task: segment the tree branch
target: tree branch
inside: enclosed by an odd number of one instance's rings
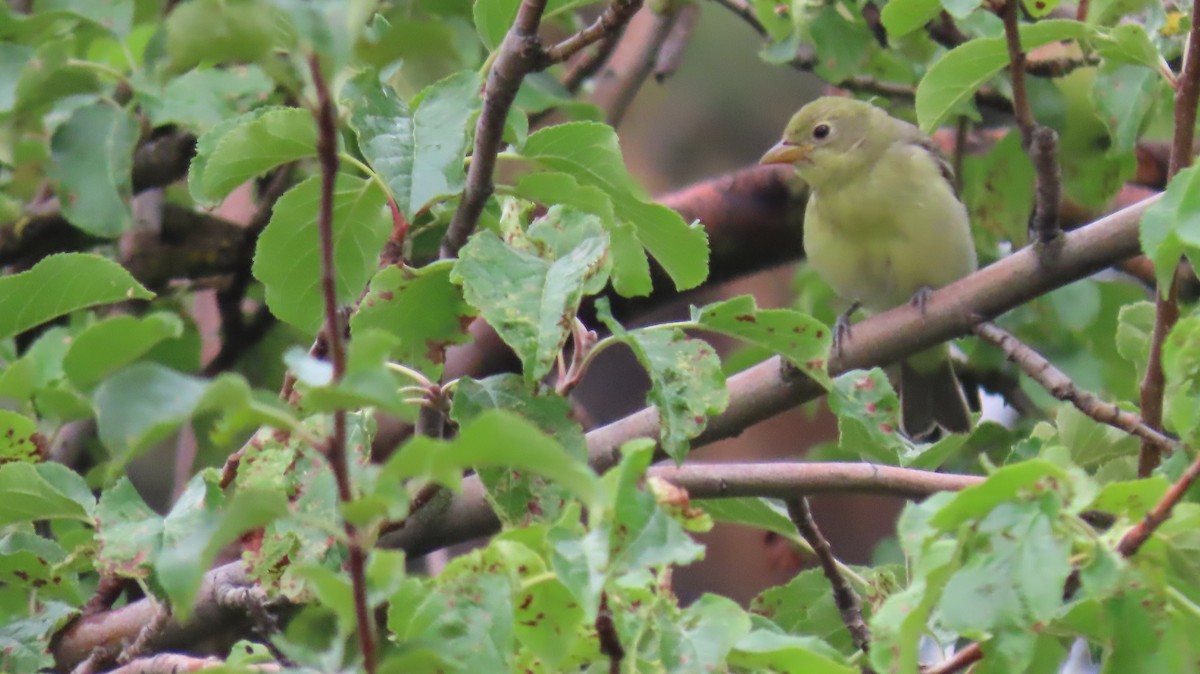
[[[1125,557],[1129,557],[1137,553],[1140,548],[1149,538],[1169,517],[1173,508],[1182,498],[1200,475],[1200,455],[1199,454],[1176,482],[1172,484],[1158,504],[1146,514],[1142,521],[1129,530],[1121,539],[1116,550]]]
[[[494,191],[493,174],[502,137],[505,120],[525,75],[547,62],[545,53],[537,32],[547,0],[523,0],[513,25],[506,34],[487,78],[482,112],[477,121],[474,147],[462,198],[441,243],[440,255],[444,258],[455,257],[473,231],[488,200]]]
[[[1047,127],[1038,126],[1033,133],[1033,140],[1028,152],[1035,168],[1036,184],[1036,197],[1034,213],[1030,223],[1031,237],[1036,243],[1043,246],[1050,243],[1061,234],[1059,218],[1062,196],[1062,183],[1061,170],[1058,159],[1058,136],[1054,130]]]
[[[309,67],[317,97],[317,106],[314,112],[318,129],[317,154],[321,169],[321,196],[318,219],[321,256],[321,285],[324,304],[325,322],[324,333],[327,339],[335,384],[344,378],[346,367],[346,355],[338,302],[336,297],[333,228],[333,199],[338,166],[336,114],[320,65],[319,55],[313,54],[309,56]],[[355,525],[347,519],[342,522],[347,537],[348,555],[348,568],[352,586],[359,644],[366,673],[372,674],[376,671],[377,661],[374,627],[367,596],[365,572],[366,554]],[[333,415],[333,430],[326,453],[336,480],[339,500],[343,505],[354,499],[350,481],[346,442],[346,411],[338,408]]]
[[[613,0],[610,4],[592,24],[546,50],[545,57],[552,63],[564,62],[579,51],[596,42],[616,35],[622,30],[634,13],[641,8],[644,0]]]
[[[1174,110],[1174,133],[1168,168],[1168,180],[1192,163],[1197,106],[1200,99],[1200,23],[1194,20],[1190,29],[1184,66],[1178,81]],[[1179,317],[1178,296],[1179,290],[1178,273],[1172,274],[1166,288],[1159,287],[1156,292],[1156,309],[1147,369],[1140,387],[1140,406],[1143,419],[1153,428],[1161,429],[1165,380],[1162,364],[1162,344]],[[1161,461],[1160,449],[1144,441],[1139,454],[1138,475],[1146,478]],[[1200,0],[1193,0],[1192,17],[1200,17]]]
[[[1098,422],[1112,426],[1137,437],[1161,450],[1171,452],[1178,448],[1178,442],[1149,426],[1137,415],[1121,409],[1115,404],[1103,401],[1094,394],[1077,386],[1069,377],[1030,347],[993,323],[985,322],[975,326],[974,333],[989,343],[999,348],[1029,376],[1058,400],[1072,403],[1077,409]]]
[[[830,545],[822,534],[813,517],[806,498],[789,498],[786,503],[789,516],[801,535],[813,550],[824,574],[832,587],[834,603],[856,647],[864,653],[868,653],[870,646],[870,632],[862,617],[861,601],[844,577]]]

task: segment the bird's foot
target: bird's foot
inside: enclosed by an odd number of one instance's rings
[[[849,340],[851,335],[851,317],[861,306],[861,302],[855,300],[848,309],[838,316],[834,324],[833,333],[832,349],[837,358],[841,358],[845,342]]]
[[[925,286],[918,289],[910,300],[910,304],[916,308],[923,317],[926,313],[926,306],[929,299],[933,292],[932,288]]]

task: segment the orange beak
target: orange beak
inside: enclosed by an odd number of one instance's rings
[[[792,164],[807,159],[810,149],[808,145],[797,145],[784,141],[780,141],[766,152],[759,161],[760,164]]]

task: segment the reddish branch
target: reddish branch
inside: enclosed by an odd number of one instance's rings
[[[861,600],[850,586],[843,574],[828,542],[822,534],[813,517],[806,498],[790,498],[786,503],[789,516],[801,535],[813,550],[825,576],[831,585],[835,605],[856,647],[864,653],[868,652],[870,644],[870,633],[862,615]]]
[[[1192,163],[1197,106],[1200,95],[1200,22],[1193,21],[1189,35],[1185,61],[1176,92],[1174,111],[1174,133],[1168,168],[1168,180]],[[1140,389],[1140,405],[1143,418],[1152,428],[1161,429],[1165,380],[1162,364],[1162,345],[1178,318],[1179,273],[1172,274],[1166,288],[1158,287],[1156,294],[1156,310],[1147,368]],[[1139,454],[1138,475],[1148,477],[1161,460],[1160,448],[1143,441]],[[1200,0],[1194,0],[1192,17],[1200,17]]]
[[[1097,421],[1114,427],[1133,435],[1161,450],[1174,451],[1179,443],[1146,424],[1137,414],[1123,410],[1113,403],[1105,402],[1089,391],[1080,388],[1063,372],[1052,365],[1049,361],[1011,334],[990,322],[984,322],[975,327],[975,334],[1004,351],[1008,358],[1019,365],[1030,377],[1058,400],[1070,402],[1080,411]]]
[[[619,638],[611,610],[609,606],[607,592],[602,592],[598,612],[594,624],[597,634],[600,652],[609,658],[610,667],[609,668],[610,674],[619,674],[621,670],[620,666],[625,654]]]
[[[318,129],[317,154],[321,169],[321,195],[318,219],[321,253],[321,283],[325,316],[324,332],[333,369],[333,382],[340,382],[345,375],[346,357],[343,333],[340,322],[340,313],[336,297],[333,228],[333,201],[338,162],[336,116],[326,83],[320,68],[319,57],[315,53],[309,57],[310,70],[317,96],[317,107],[314,112]],[[370,674],[374,674],[377,663],[374,628],[367,598],[365,572],[366,554],[354,525],[347,519],[344,524],[348,548],[348,570],[351,578],[359,643],[365,670]],[[340,502],[348,504],[353,498],[348,466],[346,440],[346,411],[339,408],[333,415],[333,431],[326,453],[335,477]]]
[[[1156,506],[1146,514],[1142,521],[1129,530],[1118,543],[1117,550],[1122,556],[1129,557],[1134,555],[1149,538],[1169,517],[1173,508],[1182,498],[1200,475],[1200,455],[1198,455],[1178,480],[1170,487]]]

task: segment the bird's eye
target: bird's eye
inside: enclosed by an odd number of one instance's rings
[[[817,125],[813,130],[812,134],[815,139],[820,140],[827,138],[830,134],[832,129],[828,124],[823,123]]]

